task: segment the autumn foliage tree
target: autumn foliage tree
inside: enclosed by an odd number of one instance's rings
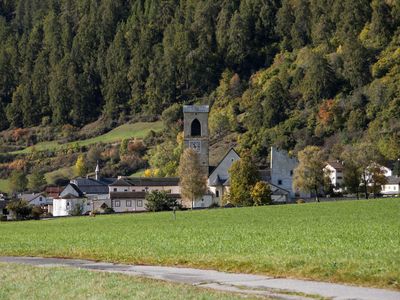
[[[329,179],[327,175],[324,170],[325,163],[324,162],[324,156],[322,151],[319,147],[313,146],[307,146],[304,150],[299,152],[298,156],[299,162],[298,166],[295,168],[294,173],[293,186],[294,190],[298,189],[305,192],[311,192],[315,194],[316,200],[319,203],[319,197],[318,195],[322,189],[326,186]]]
[[[251,192],[253,188],[259,180],[259,175],[255,164],[251,157],[250,152],[245,152],[240,159],[234,162],[229,170],[230,178],[230,202],[235,205],[248,206],[254,206],[254,201]],[[258,198],[259,194],[255,197]]]
[[[198,154],[192,149],[188,148],[183,153],[181,156],[178,171],[180,179],[181,193],[182,197],[184,201],[191,201],[191,207],[194,208],[194,201],[198,198],[204,195],[207,189],[207,179],[206,174],[204,174],[200,165]]]

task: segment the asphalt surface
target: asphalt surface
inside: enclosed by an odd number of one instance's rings
[[[400,300],[400,292],[382,289],[360,287],[322,282],[268,277],[266,276],[220,272],[211,270],[205,270],[189,268],[168,267],[156,266],[145,266],[105,263],[86,260],[51,258],[23,257],[0,257],[0,262],[24,264],[42,267],[70,267],[95,271],[119,273],[132,276],[137,276],[173,282],[189,284],[195,286],[223,291],[234,292],[238,292],[244,294],[264,296],[279,299],[297,300],[304,299],[331,299],[340,300],[344,299],[359,300]]]

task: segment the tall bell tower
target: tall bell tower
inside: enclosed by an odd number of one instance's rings
[[[192,148],[199,156],[200,164],[204,173],[208,176],[209,162],[209,140],[208,125],[209,105],[184,105],[183,109],[184,117],[184,142],[185,148]]]

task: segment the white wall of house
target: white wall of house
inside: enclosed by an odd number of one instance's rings
[[[287,152],[283,150],[279,150],[274,147],[271,147],[270,161],[271,171],[271,183],[277,186],[290,192],[290,197],[293,198],[296,196],[296,191],[294,191],[292,186],[294,169],[298,166],[298,160],[294,157],[290,157]],[[300,197],[309,197],[309,194],[305,193],[299,193]]]
[[[32,205],[39,206],[46,205],[48,204],[48,200],[47,197],[43,196],[44,195],[39,195],[39,196],[29,202]]]
[[[146,211],[146,200],[144,199],[113,199],[112,202],[112,206],[115,212],[121,213],[122,212],[137,212]]]
[[[109,192],[142,192],[161,191],[165,191],[169,193],[176,194],[180,194],[181,191],[180,186],[110,186],[109,188]]]
[[[399,195],[400,193],[400,185],[398,184],[387,184],[382,186],[382,191],[380,192],[384,195]]]
[[[327,172],[330,179],[331,183],[334,187],[337,187],[333,190],[338,191],[342,191],[342,189],[340,188],[343,184],[344,180],[343,179],[343,172],[340,170],[338,170],[329,164],[328,164],[324,167],[324,171],[326,171]]]
[[[54,217],[62,216],[66,216],[70,215],[71,210],[73,210],[77,204],[81,205],[82,207],[82,214],[84,214],[91,210],[92,208],[91,202],[86,199],[80,198],[76,198],[78,199],[54,199],[53,202],[53,213],[52,213]]]

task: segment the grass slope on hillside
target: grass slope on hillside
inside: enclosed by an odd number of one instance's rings
[[[0,179],[0,192],[10,193],[11,189],[10,188],[10,184],[9,180],[5,179]]]
[[[379,200],[318,203],[291,205],[179,212],[175,221],[171,212],[101,216],[94,218],[83,217],[58,219],[47,221],[0,223],[0,255],[50,256],[83,258],[137,264],[179,265],[282,276],[288,276],[393,288],[400,289],[400,199],[379,199]]]
[[[97,143],[110,143],[120,141],[124,139],[137,138],[144,138],[151,130],[155,131],[159,131],[162,129],[163,125],[161,121],[155,122],[141,122],[130,124],[125,124],[115,128],[112,130],[102,135],[93,138],[71,142],[70,143],[60,144],[56,141],[46,142],[42,142],[30,147],[28,147],[22,150],[12,152],[13,154],[17,154],[30,153],[34,148],[36,152],[37,151],[52,150],[57,150],[63,147],[68,147],[77,144],[80,146],[86,146]]]
[[[0,295],[0,299],[103,299],[225,299],[243,299],[240,295],[236,295],[212,291],[181,284],[176,284],[130,276],[98,272],[92,272],[84,270],[77,270],[66,268],[43,268],[11,264],[0,264],[0,280],[1,284]]]

